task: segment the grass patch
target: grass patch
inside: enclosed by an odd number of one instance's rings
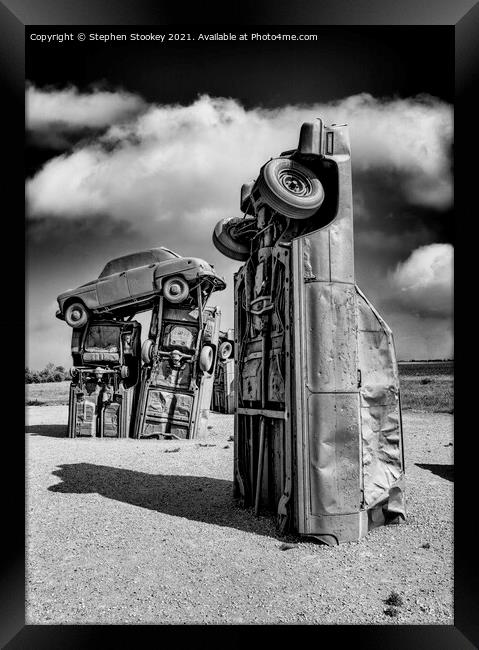
[[[453,362],[443,362],[435,363],[399,364],[399,370],[402,408],[429,412],[454,413],[453,388]],[[68,405],[70,381],[36,384],[29,384],[25,386],[26,392],[25,404],[31,406],[60,405]]]
[[[29,384],[25,385],[25,405],[30,406],[63,405],[68,405],[69,397],[70,382],[65,381],[63,382],[57,382],[33,384]]]
[[[410,409],[422,411],[452,413],[454,412],[454,405],[453,382],[452,378],[444,378],[437,380],[431,378],[427,381],[420,379],[410,377],[408,378],[400,378],[401,400],[402,409]]]
[[[402,408],[430,412],[454,413],[453,388],[453,380],[454,362],[448,362],[412,363],[399,363],[399,371]]]
[[[412,377],[438,375],[441,376],[453,376],[454,370],[454,361],[447,361],[443,362],[399,362],[399,373],[401,377]]]

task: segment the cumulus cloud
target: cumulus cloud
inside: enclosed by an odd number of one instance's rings
[[[362,94],[334,102],[304,106],[285,106],[277,109],[245,108],[235,99],[202,96],[189,105],[158,105],[132,102],[132,113],[120,111],[114,116],[92,110],[88,121],[78,107],[59,112],[53,106],[51,116],[69,115],[70,143],[63,154],[53,157],[26,183],[27,205],[33,228],[29,235],[32,261],[31,277],[36,286],[31,297],[31,314],[50,296],[94,278],[108,259],[153,245],[166,245],[182,254],[199,256],[212,262],[229,283],[226,291],[215,293],[210,303],[222,307],[224,327],[233,327],[233,273],[240,265],[217,252],[211,241],[213,227],[220,218],[239,214],[240,185],[255,178],[262,163],[297,145],[301,122],[320,116],[328,123],[348,123],[351,136],[358,281],[380,310],[397,309],[415,322],[410,331],[422,331],[419,322],[439,321],[438,315],[451,312],[440,282],[430,281],[429,290],[421,290],[408,280],[415,276],[407,261],[388,277],[386,270],[420,245],[435,241],[439,223],[452,202],[450,161],[452,138],[452,106],[431,97],[381,100]],[[62,134],[47,119],[49,112],[28,108],[37,132]],[[85,96],[74,89],[72,95],[81,103]],[[78,140],[87,124],[88,139]],[[423,327],[425,339],[431,327]],[[85,94],[93,101],[95,92]],[[432,314],[419,318],[416,314]]]
[[[124,117],[127,110],[137,110],[140,105],[136,96],[101,93],[84,96],[69,88],[64,92],[68,98],[62,111],[38,110],[38,93],[32,91],[29,110],[38,123],[53,116],[69,115],[68,123],[86,123],[85,106],[96,106],[96,97],[100,98],[97,110],[90,110],[89,124],[112,123],[101,136],[77,146],[74,150],[51,159],[26,185],[30,215],[54,214],[67,218],[102,213],[121,219],[157,223],[173,219],[185,225],[200,219],[210,228],[219,217],[238,212],[240,184],[255,178],[261,165],[268,159],[297,144],[300,124],[319,115],[327,122],[349,122],[353,154],[353,168],[360,172],[379,170],[384,174],[396,175],[411,202],[434,207],[447,207],[451,200],[450,148],[452,137],[452,106],[430,97],[407,99],[377,100],[366,93],[330,103],[307,106],[287,106],[277,109],[246,109],[233,99],[202,96],[190,105],[152,105],[131,120],[116,122],[114,115]]]
[[[449,244],[431,244],[416,248],[408,259],[398,265],[389,278],[394,295],[398,302],[411,311],[421,315],[438,316],[443,317],[451,315],[453,304],[453,247]]]
[[[43,139],[51,138],[52,142],[61,141],[61,136],[77,132],[104,129],[112,124],[126,119],[130,119],[142,111],[146,105],[143,99],[137,95],[121,90],[114,91],[94,89],[89,92],[80,92],[75,86],[59,89],[50,87],[41,89],[29,84],[26,91],[26,110],[27,127],[30,131],[38,132]]]

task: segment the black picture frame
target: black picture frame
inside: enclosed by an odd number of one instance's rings
[[[210,6],[208,12],[198,5],[185,22],[184,8],[148,0],[108,1],[39,0],[35,2],[4,0],[0,4],[0,73],[4,119],[3,156],[8,163],[3,191],[7,214],[4,220],[4,267],[15,271],[4,275],[6,316],[3,321],[5,340],[11,342],[13,329],[15,345],[8,343],[2,376],[2,395],[7,398],[11,422],[4,416],[4,465],[8,465],[9,474],[4,491],[3,538],[0,629],[2,646],[10,648],[80,648],[92,646],[141,646],[144,632],[161,641],[163,633],[154,626],[25,626],[24,548],[24,443],[16,423],[18,412],[23,412],[23,398],[16,389],[22,371],[18,358],[21,347],[19,331],[25,326],[22,284],[26,281],[16,261],[17,251],[24,248],[24,233],[20,207],[24,193],[23,175],[24,93],[25,82],[24,33],[27,25],[133,25],[226,24],[234,26],[260,25],[446,25],[456,34],[455,154],[456,222],[456,278],[455,323],[469,323],[462,336],[456,336],[455,355],[459,370],[455,393],[455,463],[458,467],[455,485],[455,626],[321,626],[318,642],[325,643],[324,634],[336,643],[383,648],[471,648],[479,645],[479,627],[477,619],[478,565],[474,533],[475,507],[475,451],[477,435],[474,414],[474,393],[469,393],[460,372],[473,355],[474,318],[470,319],[473,294],[458,290],[461,267],[474,259],[465,242],[470,241],[469,228],[474,222],[474,146],[479,49],[479,6],[471,0],[456,2],[441,0],[324,0],[320,3],[261,2],[224,5],[219,11]],[[249,627],[226,626],[215,628],[216,643],[243,643],[256,635]],[[195,643],[205,642],[211,628],[195,627]],[[183,641],[188,626],[179,626],[175,628],[176,643]],[[298,626],[289,626],[294,633]]]

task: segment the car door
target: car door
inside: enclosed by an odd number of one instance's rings
[[[152,294],[154,291],[153,278],[154,270],[157,264],[153,256],[149,256],[141,261],[145,262],[139,266],[132,268],[127,271],[127,280],[130,294],[132,298],[146,296]]]
[[[124,302],[130,298],[130,294],[128,286],[126,270],[105,277],[98,280],[97,287],[98,298],[100,306],[106,306]]]

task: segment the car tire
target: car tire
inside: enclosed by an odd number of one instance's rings
[[[215,355],[213,347],[209,345],[205,345],[202,349],[200,353],[199,362],[199,366],[202,371],[207,373],[211,373],[213,369],[214,365]]]
[[[240,230],[247,230],[249,226],[253,226],[257,220],[253,217],[230,217],[220,220],[216,225],[213,234],[213,244],[221,253],[230,258],[239,261],[246,261],[250,255],[250,247],[248,237]]]
[[[146,339],[143,343],[141,349],[141,358],[144,363],[148,365],[151,364],[153,357],[153,350],[154,342],[150,339]]]
[[[180,303],[186,300],[189,295],[189,287],[187,282],[181,276],[175,276],[167,279],[163,284],[162,292],[165,299],[172,303]]]
[[[219,347],[218,354],[220,359],[225,360],[231,357],[231,355],[233,351],[233,346],[231,342],[229,341],[224,341]]]
[[[288,158],[274,158],[264,165],[257,182],[257,188],[263,202],[275,211],[284,216],[293,219],[305,219],[313,215],[320,207],[324,199],[324,189],[319,179],[310,169]]]
[[[64,317],[66,322],[70,327],[74,328],[78,328],[82,327],[86,325],[89,319],[89,311],[82,302],[75,302],[70,304],[69,304],[65,311]]]

